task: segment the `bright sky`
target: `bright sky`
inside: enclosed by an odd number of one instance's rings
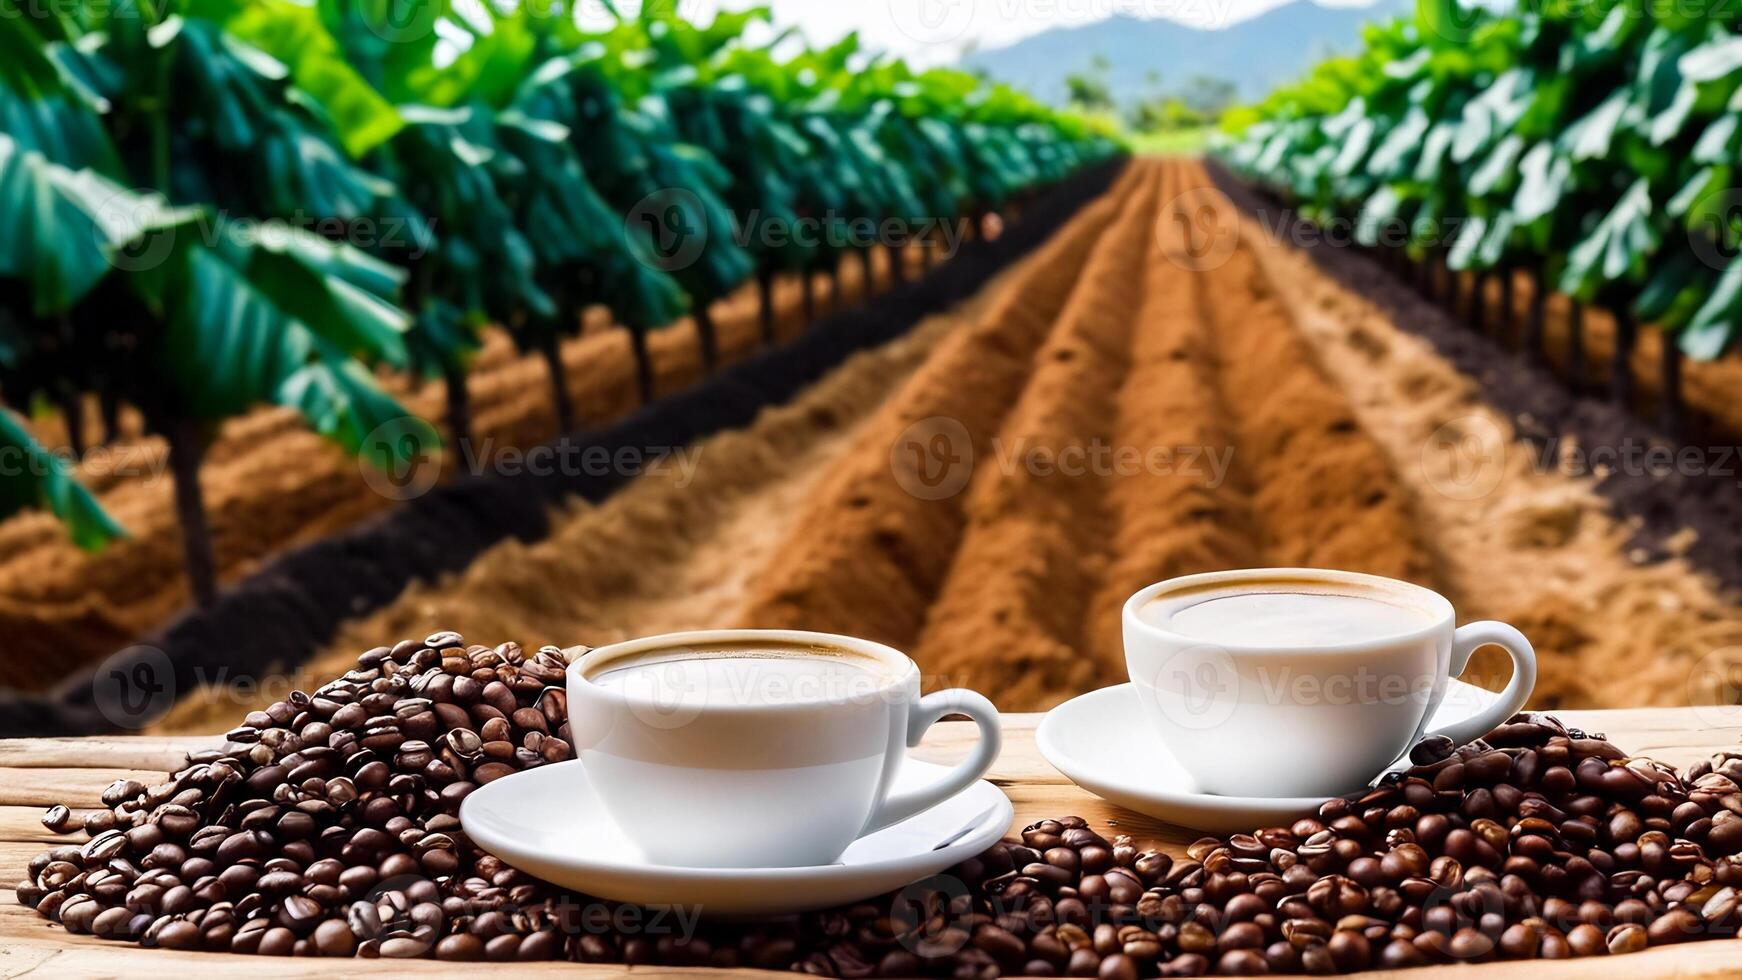
[[[1116,14],[1148,18],[1165,18],[1206,27],[1224,27],[1288,2],[1284,0],[677,0],[681,14],[706,21],[718,9],[739,9],[761,3],[772,7],[777,27],[798,27],[812,43],[829,43],[856,29],[869,49],[895,52],[921,67],[957,61],[965,50],[1002,47],[1052,27],[1092,23]],[[1326,6],[1368,6],[1375,0],[1318,0]]]

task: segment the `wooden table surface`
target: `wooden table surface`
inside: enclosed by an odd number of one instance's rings
[[[0,740],[0,977],[118,976],[141,971],[261,976],[402,975],[410,972],[475,976],[487,965],[352,959],[342,962],[150,950],[69,933],[17,904],[13,891],[31,857],[50,843],[83,841],[84,834],[52,835],[40,823],[42,808],[55,803],[96,808],[102,790],[118,776],[159,782],[162,772],[178,766],[187,750],[215,745],[218,738],[113,737],[109,738]],[[1108,804],[1069,783],[1039,756],[1033,737],[1039,714],[1005,715],[1006,747],[989,777],[1010,796],[1016,809],[1012,832],[1045,817],[1077,814],[1107,836],[1122,832],[1177,852],[1200,835]],[[1712,709],[1637,709],[1559,712],[1565,723],[1604,733],[1628,752],[1683,766],[1742,740],[1742,708]],[[1646,951],[1612,964],[1588,960],[1449,966],[1364,976],[1506,978],[1549,980],[1590,976],[1597,971],[1624,971],[1628,977],[1742,977],[1742,940],[1718,940]],[[972,724],[938,724],[915,756],[941,762],[960,759],[975,736]],[[689,972],[718,978],[724,971],[551,964],[513,964],[514,973],[582,973],[593,976]]]

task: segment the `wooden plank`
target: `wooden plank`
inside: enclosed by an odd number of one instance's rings
[[[46,808],[39,806],[11,806],[0,806],[0,842],[34,842],[46,845],[65,843],[81,843],[89,838],[81,828],[67,834],[53,834],[40,822]],[[88,809],[75,809],[70,826],[79,827],[84,815],[92,811]]]
[[[46,807],[56,804],[87,808],[101,806],[101,793],[115,779],[133,779],[149,785],[165,780],[165,773],[161,770],[91,768],[79,769],[0,769],[0,806]]]
[[[223,746],[224,740],[214,735],[169,737],[129,736],[82,738],[48,738],[0,739],[0,768],[125,768],[167,771],[180,768],[189,752]]]

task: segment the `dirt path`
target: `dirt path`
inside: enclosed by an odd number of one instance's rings
[[[1114,664],[1081,654],[1085,612],[1115,537],[1104,501],[1109,472],[1092,464],[1094,447],[1112,443],[1116,399],[1126,373],[1151,233],[1152,217],[1166,172],[1150,168],[1122,211],[1094,245],[1071,294],[1033,360],[1025,388],[999,432],[993,452],[977,463],[963,500],[968,524],[914,652],[936,686],[961,686],[997,692],[1003,701],[1032,704],[1104,683]]]
[[[1475,385],[1418,339],[1249,222],[1226,251],[1206,251],[1205,232],[1244,221],[1194,162],[1139,162],[1032,255],[960,308],[887,347],[863,354],[753,426],[702,443],[693,483],[669,473],[646,476],[597,508],[572,511],[545,543],[500,545],[457,578],[412,590],[387,609],[351,625],[304,677],[325,677],[369,645],[442,627],[536,644],[610,641],[623,636],[710,625],[798,626],[870,636],[914,652],[931,687],[963,683],[985,691],[1005,710],[1035,710],[1124,677],[1117,610],[1132,590],[1166,577],[1232,567],[1291,564],[1353,568],[1411,579],[1446,591],[1464,619],[1503,618],[1532,636],[1543,664],[1535,704],[1568,707],[1704,703],[1735,695],[1720,686],[1742,662],[1742,607],[1681,560],[1647,562],[1586,479],[1537,470],[1502,416],[1481,402]],[[171,727],[211,728],[234,718],[243,704],[216,691],[174,716]],[[1505,678],[1500,659],[1477,658],[1477,679],[1494,686]]]

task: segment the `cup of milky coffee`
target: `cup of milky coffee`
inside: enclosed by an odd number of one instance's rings
[[[1522,708],[1534,685],[1537,669],[1532,646],[1518,630],[1499,622],[1476,622],[1457,628],[1452,604],[1440,594],[1416,585],[1372,575],[1317,569],[1249,569],[1179,577],[1138,591],[1125,603],[1121,620],[1128,670],[1147,717],[1165,746],[1203,791],[1220,795],[1275,797],[1335,796],[1363,787],[1426,734],[1446,735],[1460,744],[1480,737]],[[1513,675],[1497,701],[1475,716],[1437,732],[1425,732],[1428,719],[1445,694],[1449,677],[1462,673],[1477,647],[1500,646],[1512,657]]]
[[[697,867],[789,867],[831,864],[856,838],[913,815],[964,789],[984,774],[1001,748],[997,711],[987,699],[969,690],[944,690],[921,697],[919,669],[911,659],[886,645],[846,636],[786,630],[713,630],[653,636],[594,649],[570,664],[567,680],[570,725],[581,767],[611,817],[654,863]],[[935,721],[952,713],[966,714],[979,725],[979,741],[970,757],[934,784],[898,793],[890,791],[905,754]]]

